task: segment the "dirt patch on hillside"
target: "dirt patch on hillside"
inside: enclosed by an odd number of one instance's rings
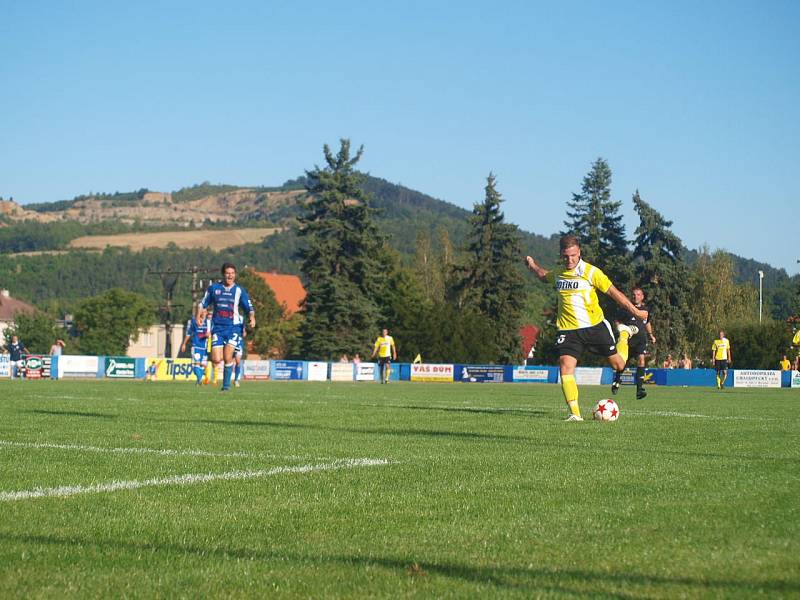
[[[181,231],[149,233],[138,233],[98,236],[86,236],[74,239],[68,244],[71,248],[94,249],[102,249],[107,246],[120,247],[127,247],[134,251],[139,251],[145,248],[163,248],[172,243],[181,248],[201,248],[208,247],[216,251],[248,243],[260,242],[266,237],[281,230],[279,228],[250,228],[246,229]]]

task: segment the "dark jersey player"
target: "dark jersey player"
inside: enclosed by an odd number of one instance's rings
[[[647,342],[655,343],[656,339],[653,333],[649,315],[649,308],[644,301],[645,297],[644,292],[640,287],[635,287],[632,292],[632,303],[638,309],[647,314],[647,318],[642,319],[622,308],[618,311],[615,321],[619,324],[630,326],[635,326],[639,331],[629,339],[629,357],[637,357],[634,379],[636,387],[636,399],[643,399],[647,394],[643,386],[644,380],[645,363],[648,352]],[[612,388],[613,395],[619,391],[621,372],[616,372]]]

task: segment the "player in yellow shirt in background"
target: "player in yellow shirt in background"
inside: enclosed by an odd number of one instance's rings
[[[784,354],[781,361],[779,361],[779,364],[781,371],[788,371],[792,369],[792,362],[788,359],[786,354]]]
[[[638,328],[623,324],[618,325],[619,339],[615,340],[610,324],[605,318],[597,296],[597,289],[606,294],[621,307],[640,320],[647,321],[649,312],[639,309],[620,291],[600,269],[582,260],[579,242],[574,235],[566,235],[560,239],[560,257],[565,267],[555,272],[544,269],[530,256],[526,257],[527,266],[543,281],[554,283],[558,294],[558,307],[556,347],[559,353],[559,364],[563,394],[570,411],[567,421],[582,421],[578,401],[579,394],[574,372],[579,358],[585,349],[607,358],[612,368],[618,372],[624,370],[628,357],[628,339],[638,332]]]
[[[379,358],[380,379],[382,384],[388,384],[391,371],[391,360],[397,360],[397,352],[395,343],[393,337],[389,335],[387,328],[382,328],[382,335],[377,338],[373,348],[372,357],[374,358],[377,354]]]
[[[723,389],[727,376],[729,367],[732,363],[732,353],[730,341],[725,336],[725,331],[719,330],[719,338],[715,340],[712,346],[712,356],[717,374],[716,377],[718,389]]]

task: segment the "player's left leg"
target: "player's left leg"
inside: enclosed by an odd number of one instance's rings
[[[725,383],[727,379],[728,371],[727,367],[726,369],[720,371],[720,378],[719,376],[720,381],[719,388],[722,389],[725,387]]]
[[[225,391],[229,390],[234,363],[234,356],[235,344],[227,343],[223,349],[223,358],[224,362],[223,373],[223,378],[221,390]]]
[[[639,399],[646,397],[647,393],[644,388],[644,379],[646,354],[639,354],[638,361],[634,378],[636,389],[636,398]]]

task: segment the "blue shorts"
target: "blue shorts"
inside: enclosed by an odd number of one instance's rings
[[[212,348],[229,345],[235,348],[240,344],[241,336],[238,330],[238,327],[227,327],[225,328],[219,328],[214,330],[212,334]]]
[[[207,349],[204,345],[203,347],[192,347],[191,354],[192,362],[195,364],[199,364],[205,366],[208,361],[208,354]]]

